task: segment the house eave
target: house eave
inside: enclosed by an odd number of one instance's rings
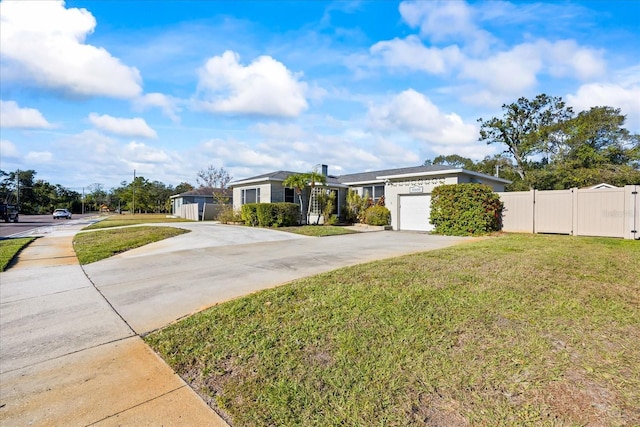
[[[392,175],[385,175],[376,177],[376,178],[384,181],[392,179],[404,179],[414,177],[423,176],[446,175],[453,175],[463,173],[473,176],[480,177],[484,179],[506,184],[511,184],[511,181],[485,174],[460,168],[452,169],[434,171],[429,171],[413,173],[409,173]]]

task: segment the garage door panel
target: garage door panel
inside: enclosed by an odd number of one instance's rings
[[[399,229],[402,230],[425,231],[429,231],[433,230],[433,225],[429,223],[431,195],[404,195],[400,196],[400,214],[399,216],[400,220]]]

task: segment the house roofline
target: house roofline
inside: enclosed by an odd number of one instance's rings
[[[285,179],[280,179],[266,176],[268,177],[253,178],[247,179],[240,181],[236,181],[229,184],[230,187],[247,184],[262,182],[272,181],[276,181],[283,182],[284,180]]]
[[[341,183],[347,186],[357,185],[376,184],[380,184],[380,183],[384,184],[384,179],[380,179],[379,177],[376,177],[376,179],[370,180],[361,181],[345,182]]]
[[[510,184],[513,182],[508,180],[486,174],[478,172],[468,170],[460,168],[453,169],[434,171],[430,171],[414,173],[408,173],[392,175],[384,175],[375,177],[378,179],[384,180],[391,179],[406,178],[418,176],[429,176],[447,174],[451,174],[464,173],[473,176],[475,176],[506,184]]]

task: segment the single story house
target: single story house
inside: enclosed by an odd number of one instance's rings
[[[506,185],[512,182],[494,176],[445,165],[431,165],[363,172],[338,176],[328,175],[327,165],[322,165],[322,173],[326,178],[326,184],[321,187],[316,186],[313,191],[334,191],[337,195],[337,205],[335,211],[339,213],[346,202],[346,195],[349,189],[356,191],[363,197],[366,193],[376,202],[384,196],[386,207],[391,211],[391,225],[394,230],[430,231],[434,228],[429,222],[431,194],[435,187],[442,184],[479,183],[489,185],[497,192],[503,192]],[[229,183],[233,191],[233,208],[239,210],[244,203],[298,202],[295,191],[281,185],[285,179],[296,172],[278,171]],[[306,212],[309,197],[308,188],[303,197],[303,208]],[[320,213],[312,198],[312,214],[319,218]]]

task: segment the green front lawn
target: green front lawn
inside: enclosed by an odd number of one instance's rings
[[[20,251],[36,238],[30,237],[28,238],[22,238],[4,239],[0,240],[0,271],[5,271],[7,267],[12,260]]]
[[[86,264],[104,259],[119,253],[165,239],[189,232],[188,230],[172,227],[144,226],[140,226],[78,233],[74,236],[73,243],[75,252],[80,264]]]
[[[490,238],[449,248],[345,268],[264,291],[214,307],[145,337],[146,341],[207,400],[236,426],[307,425],[337,426],[460,425],[640,425],[640,243],[614,239],[532,235],[511,235]]]
[[[115,214],[114,215],[110,215],[105,219],[84,228],[84,230],[100,229],[136,225],[150,223],[162,223],[185,222],[194,222],[183,218],[171,218],[164,214],[125,214],[121,215]]]
[[[275,230],[284,231],[307,236],[320,237],[339,235],[358,233],[355,231],[351,230],[344,227],[336,226],[310,225],[305,225],[301,226],[282,227],[274,228]]]

